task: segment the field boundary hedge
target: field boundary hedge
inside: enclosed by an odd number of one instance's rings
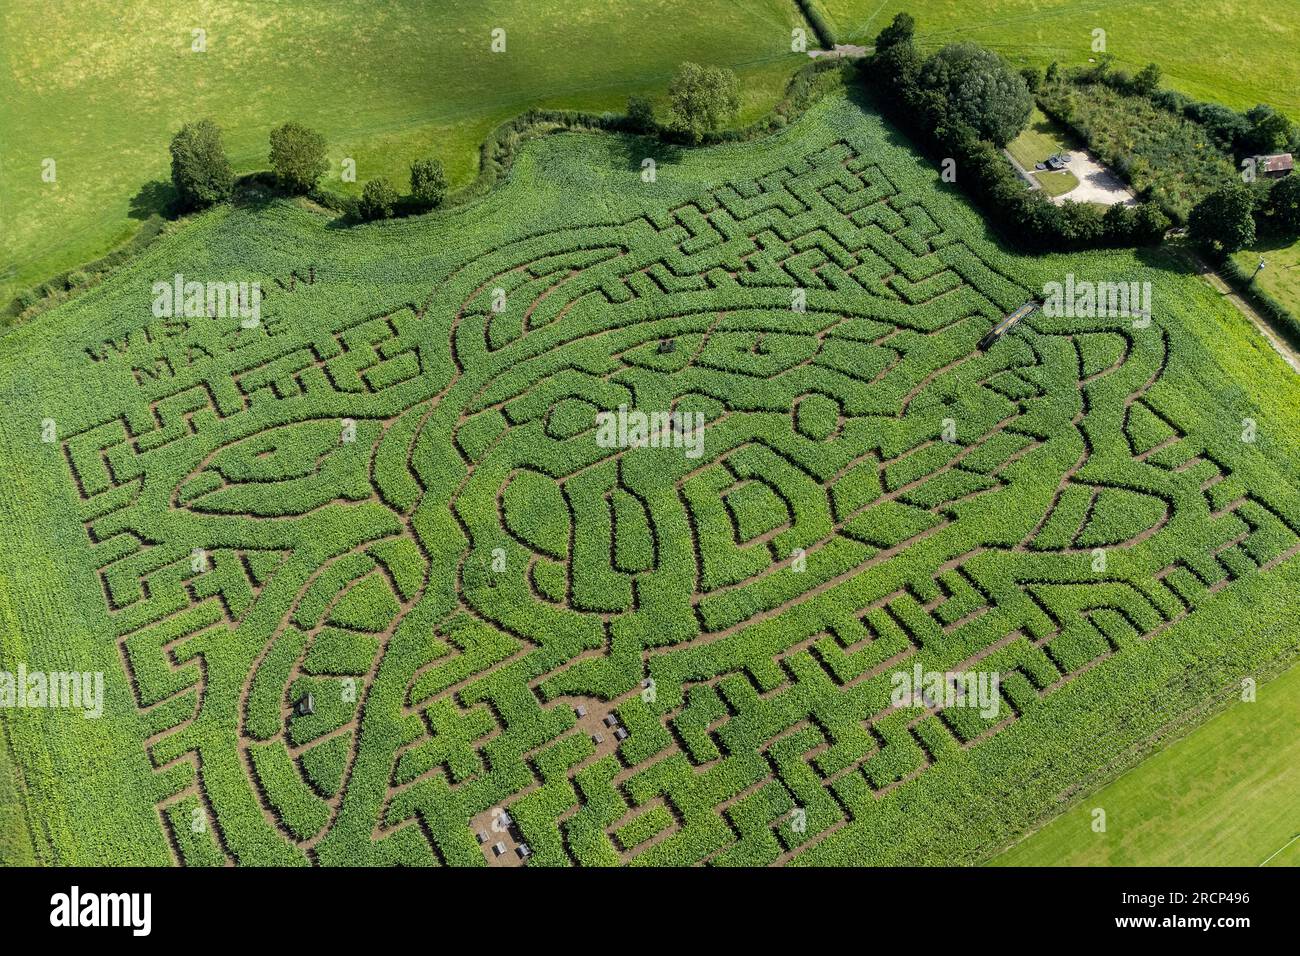
[[[834,88],[832,84],[818,84],[822,74],[841,71],[841,84],[849,67],[838,59],[817,58],[793,73],[782,98],[768,113],[743,128],[707,133],[695,147],[673,137],[667,129],[649,131],[635,127],[626,113],[531,109],[497,126],[479,147],[479,171],[472,181],[449,195],[442,205],[434,210],[413,207],[404,197],[398,208],[398,216],[447,214],[462,210],[489,195],[498,185],[507,181],[520,147],[528,141],[559,132],[610,133],[637,136],[653,136],[682,148],[699,148],[724,143],[749,141],[781,130]],[[0,311],[0,334],[96,285],[118,267],[132,260],[161,234],[170,220],[154,213],[130,240],[98,259],[67,270],[20,293]],[[306,198],[342,216],[355,218],[357,198],[318,186]],[[236,196],[254,186],[272,190],[276,188],[266,169],[237,177]],[[72,281],[80,273],[93,273],[84,281]]]
[[[838,42],[826,15],[816,0],[795,0],[804,17],[812,28],[819,41],[825,49],[832,49]]]
[[[58,273],[20,293],[0,311],[0,327],[8,325],[29,309],[35,309],[30,315],[36,315],[97,284],[116,268],[128,262],[151,245],[164,231],[169,221],[155,212],[142,223],[133,236],[117,248],[94,260]]]

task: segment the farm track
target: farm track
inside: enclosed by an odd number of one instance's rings
[[[1235,308],[1249,319],[1260,333],[1293,371],[1300,373],[1300,354],[1287,341],[1283,332],[1275,326],[1271,320],[1259,311],[1247,300],[1233,289],[1213,267],[1198,255],[1189,253],[1188,258],[1193,262],[1201,276],[1225,299]]]

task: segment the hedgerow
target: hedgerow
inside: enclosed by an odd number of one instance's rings
[[[799,8],[807,20],[823,47],[828,50],[833,48],[837,41],[829,21],[817,0],[798,0]]]

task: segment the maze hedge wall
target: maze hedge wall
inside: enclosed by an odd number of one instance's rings
[[[973,216],[873,114],[833,97],[771,141],[660,157],[655,182],[640,177],[646,142],[605,136],[560,136],[529,146],[506,187],[456,216],[339,230],[291,203],[213,212],[155,247],[107,284],[10,338],[3,364],[0,616],[4,665],[105,671],[110,701],[100,721],[50,710],[0,716],[21,768],[38,853],[57,862],[482,865],[495,857],[477,842],[504,809],[537,865],[956,862],[976,860],[1053,808],[1062,794],[1231,681],[1293,653],[1300,504],[1288,420],[1256,407],[1259,396],[1294,406],[1295,387],[1263,353],[1234,368],[1240,324],[1191,278],[1151,269],[1128,254],[1023,260],[996,251]],[[1155,321],[1032,318],[984,354],[974,347],[994,322],[1069,270],[1083,278],[1155,281]],[[153,319],[151,285],[174,276],[263,282],[262,323],[244,329],[237,318]],[[891,707],[891,673],[914,669],[1001,673],[998,716],[936,703]],[[600,446],[596,413],[620,408],[701,413],[704,449]],[[1257,440],[1242,442],[1242,419],[1256,420]]]

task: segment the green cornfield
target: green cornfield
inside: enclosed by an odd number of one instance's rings
[[[504,186],[456,212],[340,229],[316,208],[285,200],[213,210],[161,240],[101,285],[12,333],[0,358],[0,669],[103,674],[103,716],[58,707],[0,710],[7,817],[0,849],[47,863],[336,865],[923,864],[980,862],[1059,809],[1069,792],[1226,687],[1295,656],[1300,583],[1299,388],[1247,323],[1173,257],[1155,251],[1019,258],[993,243],[977,214],[878,116],[837,92],[772,139],[686,151],[610,134],[559,134],[528,143]],[[975,345],[1006,315],[1072,273],[1078,280],[1151,283],[1152,319],[1031,316],[984,352]],[[189,282],[259,283],[258,314],[156,315],[157,288]],[[981,709],[945,696],[893,700],[900,673],[997,674],[998,694]],[[688,424],[609,437],[611,416],[636,420]]]

